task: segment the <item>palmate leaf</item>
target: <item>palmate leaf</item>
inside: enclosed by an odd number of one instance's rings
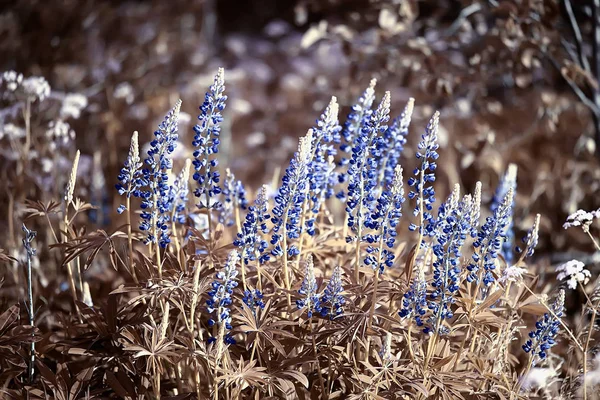
[[[119,258],[115,245],[114,240],[118,238],[127,238],[127,234],[118,230],[110,234],[103,230],[99,229],[86,235],[76,237],[68,242],[60,243],[50,246],[52,248],[62,248],[65,252],[65,257],[62,262],[64,266],[84,254],[89,253],[84,263],[84,270],[90,267],[92,263],[104,246],[108,247],[110,261],[113,268],[117,269],[117,262]]]

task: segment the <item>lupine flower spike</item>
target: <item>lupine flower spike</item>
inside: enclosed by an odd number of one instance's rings
[[[141,193],[140,189],[145,185],[141,175],[142,164],[139,152],[138,132],[134,131],[131,140],[130,148],[127,159],[118,177],[119,183],[115,186],[121,196],[125,195],[125,205],[120,205],[117,210],[120,215],[126,210],[128,240],[128,244],[130,268],[130,272],[135,281],[138,282],[133,264],[133,242],[132,233],[131,210],[131,196],[140,197]]]
[[[195,135],[192,144],[196,149],[193,154],[194,158],[193,162],[194,170],[193,178],[197,183],[197,187],[194,193],[199,200],[198,207],[207,210],[208,222],[208,231],[210,237],[212,228],[211,209],[220,209],[220,204],[214,197],[221,193],[219,173],[216,169],[219,161],[213,156],[219,152],[221,122],[223,121],[222,112],[225,108],[227,97],[224,93],[225,88],[224,81],[224,69],[220,67],[200,109],[201,113],[198,117],[199,123],[194,126]]]
[[[375,191],[379,174],[377,159],[378,150],[376,140],[388,128],[385,124],[389,118],[391,96],[389,92],[386,92],[378,108],[370,117],[367,123],[356,138],[355,145],[352,150],[352,156],[348,173],[349,178],[348,189],[348,199],[346,205],[347,225],[356,236],[346,238],[346,242],[356,241],[354,279],[358,281],[361,262],[360,246],[362,240],[365,217],[374,211],[377,197]]]
[[[422,317],[427,313],[427,283],[425,279],[424,271],[422,267],[418,267],[416,276],[411,284],[409,291],[405,293],[403,297],[402,308],[399,312],[399,316],[404,319],[407,318],[413,318],[418,327],[422,327],[424,323]]]
[[[408,130],[411,120],[414,107],[414,98],[410,98],[401,115],[397,118],[395,118],[382,137],[383,142],[382,144],[380,171],[379,188],[383,189],[391,185],[394,175],[394,170],[398,163],[407,141]]]
[[[535,366],[538,362],[547,358],[549,349],[556,344],[556,337],[559,331],[560,323],[560,319],[563,315],[564,309],[565,294],[564,290],[560,290],[559,294],[550,308],[552,312],[545,313],[541,320],[536,323],[536,329],[529,333],[529,338],[522,347],[525,352],[530,354],[530,367]]]
[[[186,209],[189,191],[189,180],[191,160],[187,158],[183,168],[171,187],[171,198],[170,203],[172,216],[171,217],[171,222],[183,225],[186,219]]]
[[[369,119],[372,112],[371,108],[375,99],[375,93],[376,79],[372,79],[367,89],[362,94],[357,103],[353,105],[341,132],[344,139],[344,143],[340,147],[343,152],[350,155],[352,150],[356,143],[356,138],[360,133],[361,129]],[[342,158],[341,165],[347,165],[350,159]],[[340,177],[343,182],[345,180],[342,174]],[[337,197],[343,198],[343,193]]]
[[[269,260],[270,256],[267,251],[268,247],[268,242],[261,236],[269,233],[267,222],[270,217],[268,211],[267,187],[263,184],[257,195],[254,205],[248,207],[248,213],[246,214],[245,221],[233,244],[240,248],[242,261],[242,277],[245,291],[246,290],[245,271],[245,266],[252,261],[256,261],[257,275],[258,273],[257,282],[258,288],[262,291],[261,274],[261,269],[260,264]]]
[[[160,248],[166,248],[170,242],[169,233],[171,202],[171,187],[169,183],[168,171],[172,169],[172,161],[170,157],[177,145],[178,133],[178,119],[182,100],[178,100],[173,108],[167,115],[154,134],[154,138],[150,143],[150,148],[144,162],[146,167],[141,171],[145,187],[140,193],[142,200],[141,208],[142,208],[140,229],[146,233],[145,244],[157,244],[155,251],[159,277],[162,277],[162,266]]]
[[[248,203],[244,186],[241,181],[237,180],[228,167],[226,170],[226,177],[223,189],[223,196],[224,200],[220,212],[219,222],[224,224],[226,226],[231,226],[235,223],[239,231],[241,228],[241,219],[240,212],[247,209]]]
[[[221,353],[222,343],[229,344],[235,344],[235,340],[231,337],[229,332],[232,328],[231,324],[230,307],[232,303],[232,296],[233,290],[238,284],[236,280],[237,274],[236,264],[239,260],[239,254],[236,250],[232,250],[229,255],[223,269],[216,274],[216,278],[212,285],[212,289],[208,294],[209,298],[206,303],[208,312],[212,315],[208,322],[209,326],[215,326],[218,328],[213,331],[213,335],[209,339],[209,343],[213,343],[219,340],[217,354],[217,358]]]
[[[416,200],[416,204],[413,214],[419,218],[419,224],[412,223],[408,226],[410,231],[418,231],[419,234],[416,248],[411,263],[414,267],[415,261],[424,242],[424,238],[433,235],[433,230],[435,223],[433,215],[431,211],[435,202],[435,191],[432,184],[435,180],[435,173],[437,166],[436,161],[439,156],[437,152],[439,145],[437,141],[437,136],[439,125],[439,119],[440,113],[436,111],[430,120],[418,145],[418,151],[415,157],[420,161],[420,165],[412,171],[414,176],[409,179],[407,183],[413,188],[408,194],[408,198]],[[413,272],[409,271],[409,280]]]
[[[264,309],[265,305],[263,299],[263,294],[258,288],[253,290],[245,290],[244,295],[242,299],[245,304],[249,307],[252,312],[255,317],[257,309]]]
[[[502,204],[502,202],[511,187],[514,193],[515,191],[516,193],[517,165],[510,163],[505,174],[502,178],[496,191],[489,209],[494,213]],[[514,211],[514,195],[513,198],[513,202],[511,206],[509,218],[509,225],[507,229],[501,253],[508,264],[513,263],[514,236],[512,214]]]
[[[118,177],[119,183],[115,186],[120,195],[125,195],[127,200],[132,197],[130,196],[139,197],[140,195],[139,188],[143,185],[143,181],[141,178],[141,169],[142,165],[139,153],[138,131],[135,131],[132,136],[129,153],[123,168],[122,168]],[[120,214],[129,209],[129,207],[121,204],[116,211]]]
[[[467,282],[477,281],[477,285],[476,298],[481,282],[487,288],[495,281],[494,272],[496,265],[496,260],[502,249],[502,245],[512,219],[512,208],[514,192],[510,187],[501,204],[495,211],[493,215],[487,218],[485,223],[480,229],[473,245],[476,250],[472,257],[472,261],[467,267],[470,272],[467,276]],[[483,291],[484,296],[487,291]]]
[[[439,207],[438,215],[435,229],[437,233],[433,247],[435,258],[433,265],[433,278],[432,285],[434,289],[430,296],[429,308],[432,312],[424,332],[432,332],[436,335],[443,335],[448,333],[448,329],[444,326],[443,321],[453,318],[452,306],[455,301],[455,295],[459,289],[461,273],[460,264],[462,255],[461,250],[466,238],[470,233],[473,201],[471,195],[466,195],[459,201],[458,184],[449,199]]]
[[[310,163],[312,159],[312,130],[309,130],[306,136],[300,139],[298,149],[288,168],[282,180],[282,184],[275,198],[275,206],[272,211],[273,233],[271,239],[273,247],[271,252],[273,256],[283,256],[284,277],[285,287],[289,292],[290,286],[290,280],[288,262],[288,257],[298,256],[299,252],[295,245],[288,246],[288,239],[295,239],[299,238],[301,231],[302,208],[307,196],[309,187],[308,172]],[[287,302],[290,303],[289,293]]]
[[[306,309],[308,318],[312,318],[313,314],[317,313],[321,313],[321,306],[319,297],[317,293],[317,284],[314,272],[314,265],[313,256],[309,254],[306,259],[306,266],[304,279],[298,292],[301,297],[296,303],[298,309]]]
[[[345,299],[343,295],[342,276],[342,270],[338,264],[334,269],[331,277],[321,297],[320,302],[321,308],[320,312],[323,317],[329,316],[330,319],[334,319],[340,317],[343,313],[343,307],[345,303]]]

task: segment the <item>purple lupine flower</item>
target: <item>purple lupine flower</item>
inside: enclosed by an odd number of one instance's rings
[[[283,254],[283,250],[281,245],[282,237],[281,229],[285,226],[287,237],[290,239],[297,239],[300,235],[302,227],[300,226],[301,216],[303,209],[303,205],[307,197],[309,186],[309,165],[312,159],[312,130],[309,130],[306,136],[300,139],[298,149],[290,163],[282,179],[282,184],[275,198],[275,206],[272,211],[273,232],[271,240],[271,244],[274,246],[271,252],[273,256],[279,256]],[[289,256],[296,256],[299,252],[295,245],[290,245],[287,250]]]
[[[127,159],[118,176],[119,183],[115,185],[120,196],[124,195],[129,198],[132,196],[136,197],[140,197],[140,188],[144,185],[144,181],[141,176],[141,169],[142,165],[139,153],[138,131],[135,131],[132,136],[130,148]],[[117,210],[119,214],[123,213],[126,209],[125,205],[120,205]]]
[[[345,303],[345,299],[343,293],[342,273],[339,264],[334,269],[331,277],[319,301],[321,307],[320,312],[323,317],[329,316],[330,319],[334,319],[341,316],[343,313],[343,307]]]
[[[512,219],[513,189],[510,187],[501,205],[495,211],[493,215],[487,218],[485,223],[481,227],[473,245],[475,248],[471,263],[467,267],[470,272],[467,276],[467,281],[472,282],[478,280],[479,276],[480,264],[484,267],[483,280],[485,287],[489,287],[495,280],[493,271],[496,267],[496,260],[501,251],[506,233]],[[483,293],[485,296],[485,289]]]
[[[139,191],[142,199],[141,208],[142,208],[140,230],[147,232],[145,243],[158,243],[162,248],[166,248],[170,241],[168,230],[168,224],[170,220],[169,210],[171,209],[170,185],[167,171],[172,170],[172,161],[169,157],[173,152],[177,144],[178,132],[178,118],[182,100],[178,100],[174,107],[167,115],[154,134],[155,138],[151,142],[145,162],[146,167],[142,171],[142,180],[147,189]]]
[[[235,209],[242,210],[246,210],[248,206],[248,201],[246,198],[246,191],[241,181],[236,179],[234,174],[227,167],[226,172],[226,178],[223,187],[223,195],[224,201],[221,208],[218,221],[226,226],[232,226],[235,222],[234,217]]]
[[[239,255],[236,250],[232,250],[229,255],[223,269],[216,274],[216,278],[212,285],[212,289],[208,292],[207,309],[211,317],[208,321],[209,326],[218,325],[219,327],[224,324],[225,333],[224,342],[228,344],[235,344],[235,340],[231,337],[229,332],[232,328],[231,325],[230,306],[232,303],[232,297],[233,289],[239,284],[235,281],[238,274],[236,265],[239,260]],[[209,343],[216,341],[216,337],[209,337]]]
[[[355,141],[362,128],[370,118],[372,112],[371,108],[375,99],[375,91],[376,79],[372,79],[367,89],[362,94],[355,105],[353,105],[341,132],[344,140],[340,147],[341,151],[350,155],[355,144]],[[345,165],[349,162],[349,159],[342,159],[342,164]]]
[[[416,199],[416,204],[413,215],[418,216],[422,213],[422,225],[410,224],[409,229],[412,231],[418,230],[424,236],[429,236],[433,235],[433,229],[435,222],[433,215],[431,211],[435,202],[435,191],[432,184],[435,180],[435,171],[437,167],[436,161],[439,156],[437,152],[439,145],[437,141],[437,136],[439,125],[439,112],[436,111],[427,126],[421,141],[418,145],[419,150],[416,154],[417,159],[422,163],[413,171],[414,177],[409,178],[408,185],[414,188],[408,195],[408,199]]]
[[[423,268],[419,268],[418,273],[411,284],[408,291],[403,295],[402,308],[399,312],[399,316],[402,318],[414,318],[416,324],[419,328],[424,325],[423,317],[427,311],[427,284],[424,273]]]
[[[264,184],[259,191],[256,199],[253,205],[249,207],[242,227],[242,231],[237,234],[237,237],[233,244],[241,249],[241,257],[246,266],[251,261],[258,259],[261,264],[269,260],[270,256],[267,250],[268,246],[268,242],[264,240],[261,234],[265,235],[269,233],[267,222],[270,217],[268,211],[267,187]]]
[[[375,210],[366,216],[364,226],[376,232],[367,234],[363,237],[369,244],[367,251],[368,255],[364,260],[365,265],[369,266],[383,274],[386,267],[393,267],[394,255],[393,250],[397,233],[396,228],[402,213],[402,205],[404,201],[404,195],[402,171],[402,167],[398,164],[394,171],[394,177],[391,185],[382,192],[377,201],[377,205]]]
[[[220,67],[209,90],[205,95],[205,99],[200,108],[201,113],[198,117],[199,123],[194,126],[195,135],[192,144],[195,148],[193,164],[195,172],[192,178],[198,183],[194,193],[199,199],[198,208],[218,209],[221,205],[213,198],[222,192],[219,184],[220,176],[217,170],[218,160],[213,156],[219,152],[221,122],[223,121],[222,112],[226,105],[227,96],[223,94],[225,89],[224,80],[224,69]]]
[[[246,290],[242,299],[245,304],[249,307],[255,317],[256,315],[256,309],[264,309],[265,305],[263,299],[263,293],[257,289],[252,290]]]
[[[188,199],[189,189],[189,177],[191,162],[188,158],[185,163],[184,167],[173,183],[170,194],[171,198],[170,205],[171,203],[172,221],[180,224],[184,224],[187,216],[185,212]]]
[[[512,188],[513,192],[516,193],[517,187],[516,179],[517,175],[517,166],[514,164],[509,164],[506,172],[502,178],[496,190],[490,206],[490,211],[495,212],[502,204],[502,202],[508,192],[508,190]],[[509,224],[507,228],[505,237],[501,252],[502,255],[508,264],[512,264],[514,257],[513,252],[515,239],[512,214],[514,213],[514,195],[513,200],[509,213],[510,212]]]
[[[382,152],[381,173],[382,177],[380,179],[382,189],[392,184],[394,176],[394,170],[398,163],[407,141],[408,130],[414,108],[414,98],[410,98],[401,115],[394,119],[384,134],[383,139],[386,144]]]
[[[459,202],[459,188],[457,184],[450,198],[439,207],[438,215],[435,226],[435,243],[432,247],[435,259],[433,263],[433,291],[430,295],[428,304],[431,314],[424,330],[426,333],[433,332],[439,334],[448,334],[448,328],[443,325],[443,321],[453,318],[452,305],[455,301],[455,295],[459,290],[461,272],[460,268],[461,250],[464,243],[471,230],[472,200],[471,195],[466,195]]]
[[[362,128],[355,141],[355,145],[352,150],[352,155],[348,172],[349,179],[348,188],[348,197],[346,205],[346,210],[348,217],[348,226],[358,237],[347,237],[346,241],[363,240],[358,234],[364,224],[366,216],[373,211],[376,203],[375,191],[378,181],[379,167],[376,162],[377,145],[376,138],[387,130],[385,123],[389,120],[390,102],[390,92],[386,93],[377,109],[371,116],[366,126]]]
[[[340,133],[341,128],[338,122],[338,114],[339,106],[335,97],[334,96],[325,111],[317,121],[317,126],[312,129],[313,133],[313,139],[312,148],[313,158],[309,166],[309,183],[308,208],[311,212],[311,214],[306,222],[306,227],[307,231],[310,235],[314,235],[314,224],[316,216],[321,210],[321,205],[334,194],[334,186],[338,181],[337,175],[333,158],[336,153],[334,145],[340,142]]]
[[[295,303],[300,310],[306,308],[308,317],[312,318],[313,314],[321,312],[320,300],[317,291],[317,284],[314,272],[314,265],[313,256],[309,254],[306,259],[306,266],[305,275],[301,287],[298,292],[302,297]]]
[[[529,332],[529,338],[522,347],[525,352],[532,354],[532,366],[547,357],[549,349],[556,344],[556,337],[559,331],[560,323],[560,319],[563,315],[564,309],[565,294],[564,290],[560,290],[558,295],[551,307],[552,313],[545,313],[541,320],[536,322],[536,329]]]

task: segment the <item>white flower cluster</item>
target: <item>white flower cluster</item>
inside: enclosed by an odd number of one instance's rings
[[[0,83],[3,87],[3,97],[7,98],[11,96],[15,96],[33,102],[37,100],[42,101],[46,99],[50,94],[50,86],[44,77],[33,76],[28,78],[24,78],[23,75],[14,71],[5,71],[0,77]]]
[[[573,227],[581,226],[584,231],[588,231],[590,226],[594,219],[600,218],[600,209],[593,211],[585,211],[580,209],[574,213],[568,216],[567,220],[563,226],[566,229]]]
[[[76,93],[71,93],[66,95],[64,99],[61,107],[60,114],[61,118],[65,119],[70,118],[78,119],[81,114],[81,110],[85,108],[88,104],[88,100],[86,96]]]
[[[11,140],[17,140],[25,137],[25,130],[22,128],[11,123],[0,125],[0,141],[6,136]]]
[[[505,268],[502,275],[499,280],[500,283],[511,282],[519,282],[522,278],[523,274],[527,273],[527,269],[519,266],[515,264],[509,267]]]
[[[60,120],[50,122],[46,131],[46,136],[50,142],[49,144],[51,152],[55,150],[60,146],[65,146],[69,144],[69,142],[75,139],[75,133],[67,122]]]
[[[576,260],[572,260],[557,267],[556,271],[558,272],[557,279],[562,281],[568,278],[567,285],[570,289],[576,289],[577,285],[579,282],[583,285],[587,284],[591,276],[590,272],[584,268],[585,264],[580,261]]]

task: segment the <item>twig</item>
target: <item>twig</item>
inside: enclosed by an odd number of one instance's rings
[[[27,254],[27,287],[28,297],[27,304],[29,320],[29,324],[32,328],[35,327],[32,279],[32,259],[36,254],[36,249],[32,247],[32,243],[36,236],[37,232],[28,229],[24,223],[22,227],[25,236],[22,241]],[[35,355],[35,343],[33,340],[34,333],[32,330],[32,340],[30,346],[30,355],[28,365],[28,378],[30,383],[33,382],[34,375]]]

